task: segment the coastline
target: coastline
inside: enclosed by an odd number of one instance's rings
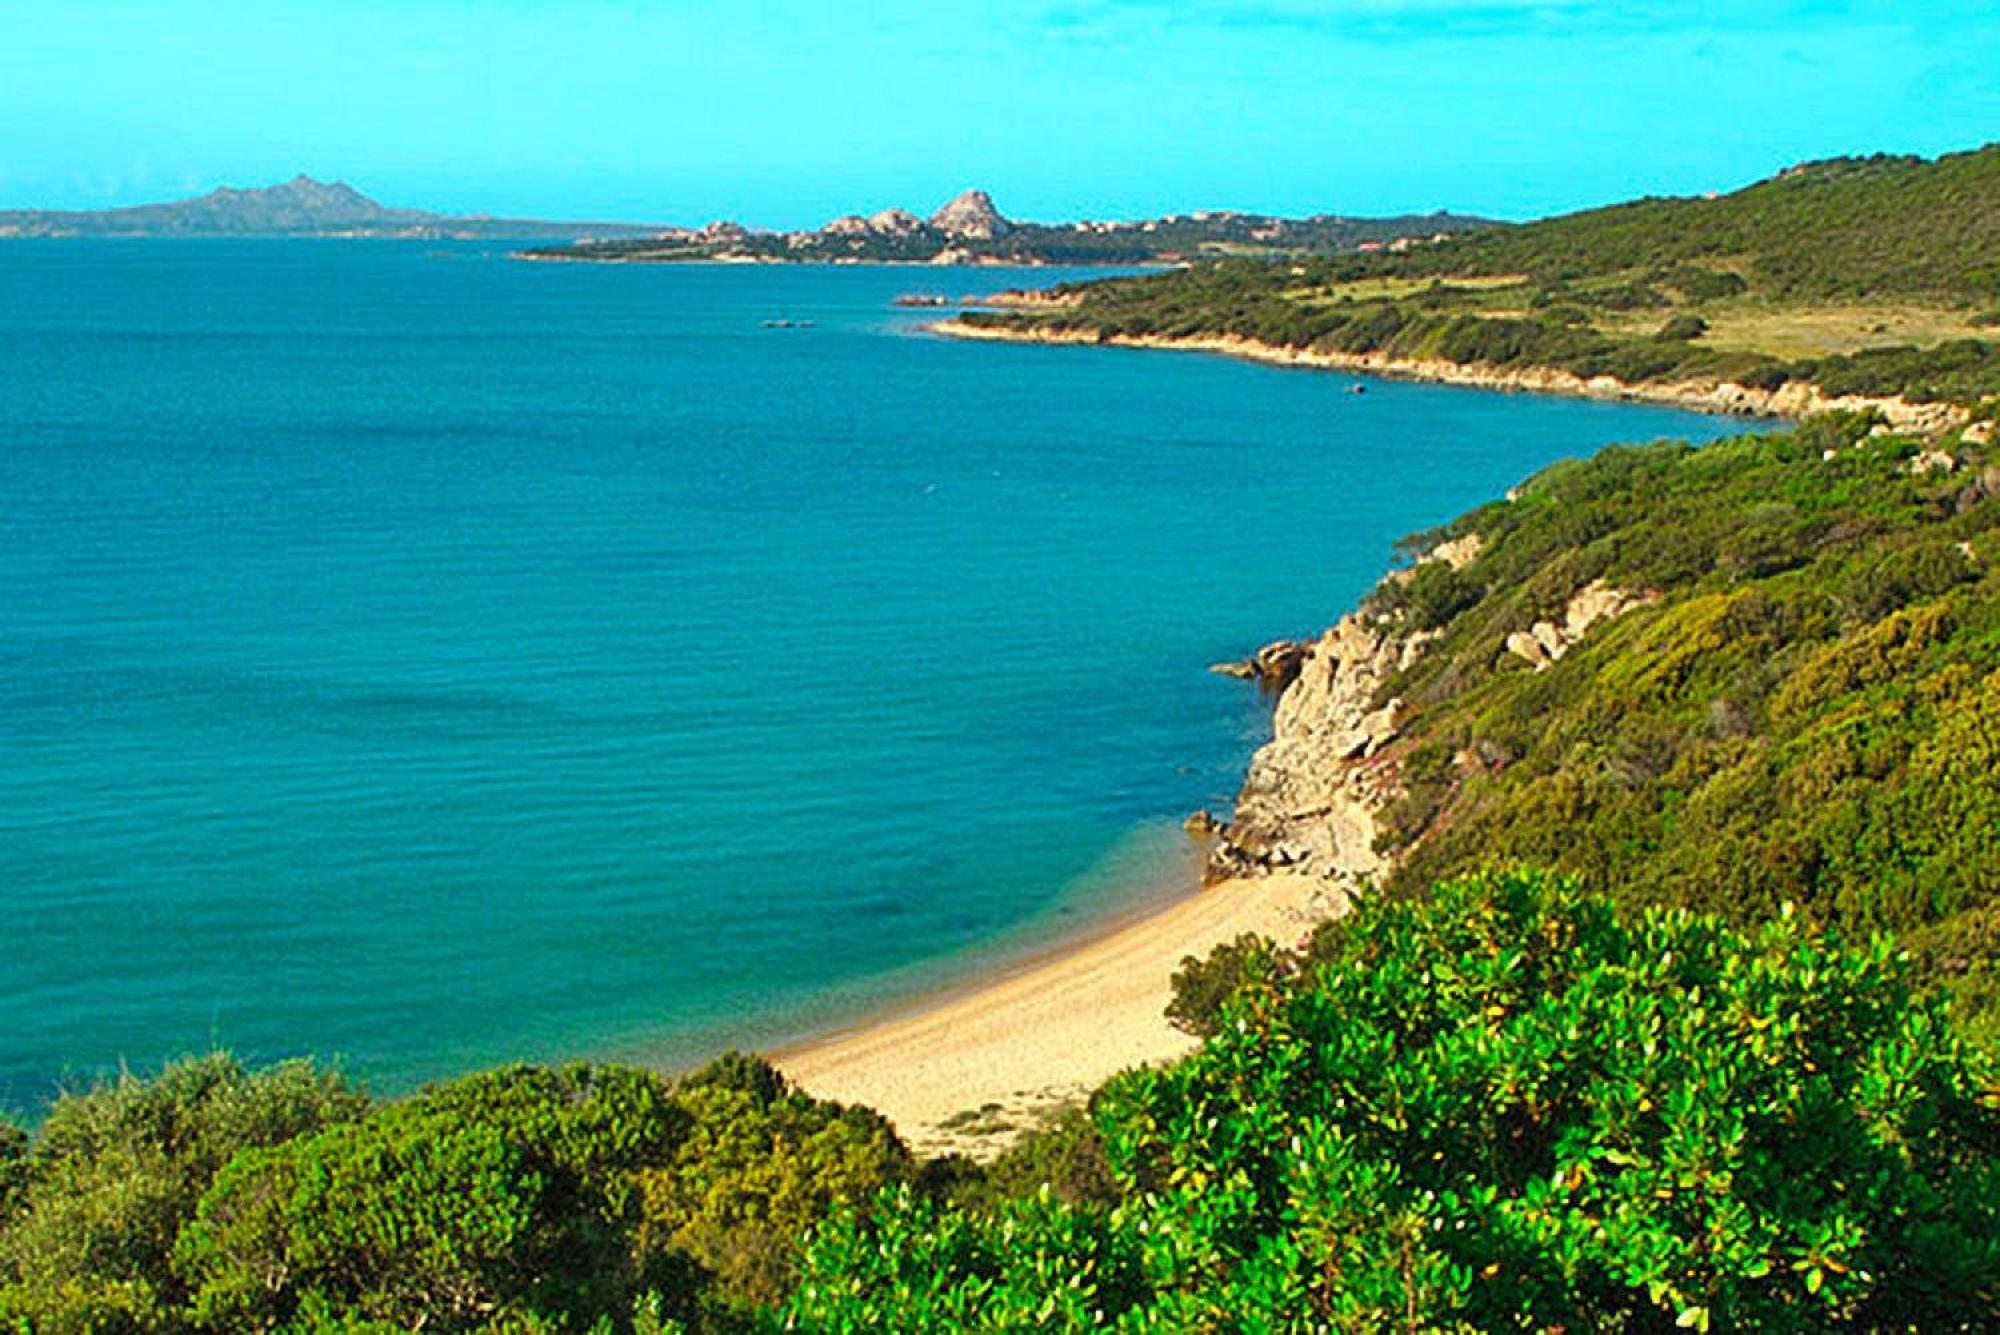
[[[1101,335],[1092,329],[1008,328],[971,324],[955,317],[927,324],[926,331],[955,339],[1047,345],[1080,345],[1217,354],[1276,366],[1337,371],[1387,378],[1501,391],[1544,393],[1580,398],[1650,403],[1709,413],[1757,418],[1794,419],[1829,410],[1876,410],[1895,428],[1933,435],[1963,424],[1965,410],[1947,403],[1917,403],[1898,397],[1827,395],[1815,385],[1792,381],[1772,391],[1729,382],[1699,381],[1628,382],[1609,376],[1587,378],[1552,367],[1506,368],[1482,364],[1290,348],[1232,335],[1157,336]]]
[[[1171,1027],[1164,1014],[1179,963],[1249,931],[1287,942],[1326,916],[1326,881],[1307,875],[1269,875],[1189,888],[1187,894],[1110,932],[1059,945],[1040,957],[959,991],[770,1054],[774,1063],[810,1094],[873,1107],[888,1117],[917,1152],[989,1158],[1047,1114],[1079,1101],[1110,1076],[1129,1067],[1167,1062],[1195,1048],[1197,1040]]]

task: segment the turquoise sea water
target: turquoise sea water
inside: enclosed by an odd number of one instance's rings
[[[1617,440],[1720,433],[1731,424],[1669,411],[1376,382],[1178,355],[948,343],[888,306],[902,290],[983,291],[1051,275],[870,269],[530,266],[478,247],[291,242],[0,245],[0,1105],[32,1110],[64,1079],[222,1043],[253,1059],[332,1054],[383,1092],[499,1060],[605,1055],[685,1063],[724,1043],[760,1044],[912,995],[1186,883],[1180,815],[1227,802],[1267,718],[1251,690],[1205,672],[1207,663],[1328,624],[1383,571],[1397,535],[1447,519],[1551,460]]]

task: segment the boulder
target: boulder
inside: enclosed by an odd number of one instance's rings
[[[930,216],[929,225],[956,239],[992,240],[1012,232],[1012,224],[998,211],[989,195],[981,190],[966,190]]]

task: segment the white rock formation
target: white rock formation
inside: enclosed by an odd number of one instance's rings
[[[1512,632],[1505,641],[1506,649],[1532,664],[1538,672],[1558,660],[1595,625],[1657,600],[1659,594],[1616,589],[1600,578],[1574,594],[1567,603],[1561,624],[1549,621],[1536,622],[1529,630]]]

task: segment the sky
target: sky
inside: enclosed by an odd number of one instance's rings
[[[2000,139],[2000,0],[1740,0],[1535,0],[810,0],[175,0],[0,0],[0,207],[102,208],[281,180],[300,172],[347,180],[388,205],[520,216],[693,223],[724,216],[771,228],[815,226],[838,214],[897,205],[927,212],[964,187],[985,187],[1009,216],[1046,220],[1150,216],[1213,206],[1281,214],[1457,211],[1520,219],[1641,195],[1731,189],[1803,159],[1875,151],[1939,153]]]

